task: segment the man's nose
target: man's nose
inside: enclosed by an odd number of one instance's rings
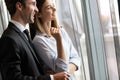
[[[35,11],[38,12],[39,11],[36,5]]]

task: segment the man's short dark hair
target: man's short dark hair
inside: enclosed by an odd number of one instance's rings
[[[25,1],[27,0],[5,0],[6,5],[9,12],[12,17],[15,13],[16,11],[16,3],[19,2],[24,5],[22,6],[25,6]]]

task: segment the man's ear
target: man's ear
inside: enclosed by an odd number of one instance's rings
[[[23,5],[19,2],[17,2],[16,5],[16,10],[17,8],[20,12],[23,8]]]

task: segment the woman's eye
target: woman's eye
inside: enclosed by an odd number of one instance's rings
[[[50,9],[50,7],[47,7],[47,9]]]
[[[48,6],[47,9],[50,9],[52,7]]]
[[[54,7],[50,5],[46,7],[48,8],[46,9],[52,9]]]

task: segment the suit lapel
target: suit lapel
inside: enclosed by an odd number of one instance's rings
[[[31,52],[33,56],[37,61],[39,64],[40,64],[35,54],[35,50],[34,52],[33,48],[28,41],[25,36],[24,33],[21,32],[14,24],[10,22],[9,25],[10,28],[14,28],[12,29],[16,31],[17,34],[18,32],[18,34],[24,41],[27,45]]]

